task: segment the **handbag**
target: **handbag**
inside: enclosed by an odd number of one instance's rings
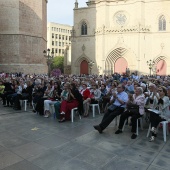
[[[127,108],[126,106],[127,110],[128,111],[135,114],[139,113],[139,105],[135,104],[127,104]]]

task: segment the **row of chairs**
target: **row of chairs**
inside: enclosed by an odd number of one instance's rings
[[[95,117],[96,109],[97,106],[98,112],[100,115],[100,109],[99,104],[90,104],[90,105],[92,108],[93,117]],[[78,108],[76,107],[77,108],[73,108],[71,111],[71,122],[74,122],[74,118],[76,113],[78,113]],[[51,109],[51,113],[53,113],[53,116],[55,120],[56,118],[56,114],[54,108],[54,104],[52,104],[50,105]],[[80,120],[81,119],[81,115],[79,115]]]
[[[169,124],[170,120],[168,121],[164,121],[160,122],[160,125],[162,125],[163,133],[164,142],[166,142],[166,136],[169,135],[168,122]],[[142,131],[143,129],[143,117],[141,117],[137,119],[137,127],[136,132],[138,136],[139,134],[138,122],[140,121],[140,126]],[[99,104],[91,104],[93,117],[95,117],[95,108],[97,107],[99,115],[100,113],[100,108]],[[76,107],[77,108],[73,108],[71,111],[71,122],[74,122],[74,118],[76,113],[78,113],[78,108]],[[20,100],[20,103],[22,107],[24,104],[24,109],[26,112],[27,108],[27,104],[28,100]],[[54,106],[52,103],[51,108],[52,112],[54,116],[54,120],[56,117],[54,109]],[[151,128],[151,124],[150,124],[148,129],[147,136],[148,138],[150,133]],[[117,116],[115,120],[116,124],[117,127],[118,124],[118,119],[120,119],[120,116]],[[125,120],[124,125],[122,131],[124,131],[124,128],[127,122],[127,120]],[[81,115],[79,115],[79,119],[81,119]]]

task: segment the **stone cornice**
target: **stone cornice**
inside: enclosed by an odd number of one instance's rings
[[[140,25],[142,26],[134,26],[118,27],[111,27],[111,28],[103,26],[104,27],[100,27],[96,29],[95,28],[94,34],[96,35],[100,34],[115,33],[124,33],[128,32],[126,33],[131,32],[149,32],[151,31],[150,26],[144,26]]]

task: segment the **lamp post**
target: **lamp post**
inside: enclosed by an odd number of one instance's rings
[[[54,53],[52,50],[51,55],[50,54],[50,49],[47,49],[47,52],[45,49],[44,52],[43,50],[44,56],[47,60],[48,72],[48,76],[50,76],[50,72],[52,61],[53,61]]]
[[[93,61],[89,61],[88,63],[90,71],[90,75],[91,74],[92,68],[94,64],[94,62]]]
[[[149,66],[150,74],[151,77],[151,71],[153,67],[155,64],[155,62],[154,61],[150,59],[151,60],[147,61],[147,65]]]

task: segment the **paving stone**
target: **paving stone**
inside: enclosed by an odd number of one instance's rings
[[[85,152],[81,154],[76,157],[77,159],[82,160],[85,162],[97,167],[100,168],[100,166],[101,166],[108,163],[113,157],[114,157],[116,156],[112,153],[113,154],[106,152],[105,152],[99,149],[93,148],[90,149]]]
[[[28,160],[34,164],[35,165],[36,165],[44,170],[62,170],[62,168],[65,162],[66,162],[72,158],[70,157],[69,157],[60,153],[57,152],[53,150],[48,150],[36,156],[32,157],[29,159]]]
[[[42,169],[34,165],[27,161],[24,160],[20,162],[15,164],[3,169],[4,170],[42,170]]]
[[[3,151],[5,152],[1,152],[0,155],[0,169],[2,169],[9,166],[14,164],[23,160],[22,158],[13,153],[9,151]]]
[[[146,137],[148,125],[144,126],[146,127],[142,132],[139,128],[139,136],[134,140],[131,139],[131,133],[130,131],[131,127],[127,126],[122,134],[116,135],[115,132],[117,128],[114,121],[104,130],[102,134],[99,134],[98,131],[94,130],[93,125],[99,124],[103,116],[96,114],[95,118],[92,117],[92,113],[88,118],[77,119],[72,123],[69,121],[63,123],[59,123],[51,117],[47,119],[41,116],[34,114],[30,109],[26,112],[23,110],[14,113],[12,108],[5,108],[0,105],[0,121],[1,125],[0,132],[0,169],[7,170],[68,170],[72,169],[85,170],[129,170],[169,170],[170,165],[169,161],[170,159],[169,155],[170,149],[170,136],[167,136],[167,142],[163,142],[162,129],[159,130],[158,136],[154,142],[148,142],[149,139]]]
[[[103,168],[102,166],[102,170],[114,170],[112,169],[117,170],[146,170],[148,166],[149,165],[145,164],[131,160],[129,160],[124,158],[118,157],[116,157],[106,165]]]
[[[56,148],[56,151],[67,155],[67,156],[74,157],[88,150],[89,148],[89,147],[82,145],[73,141],[69,142],[68,142]]]
[[[22,145],[18,147],[12,149],[12,151],[21,157],[25,159],[28,158],[32,157],[33,156],[38,155],[43,152],[47,150],[47,148],[43,147],[43,146],[36,143],[30,142],[32,143],[28,143],[24,145]]]
[[[159,153],[157,157],[155,159],[152,164],[153,165],[163,168],[168,169],[170,169],[169,166],[170,168],[170,155],[163,153]]]

